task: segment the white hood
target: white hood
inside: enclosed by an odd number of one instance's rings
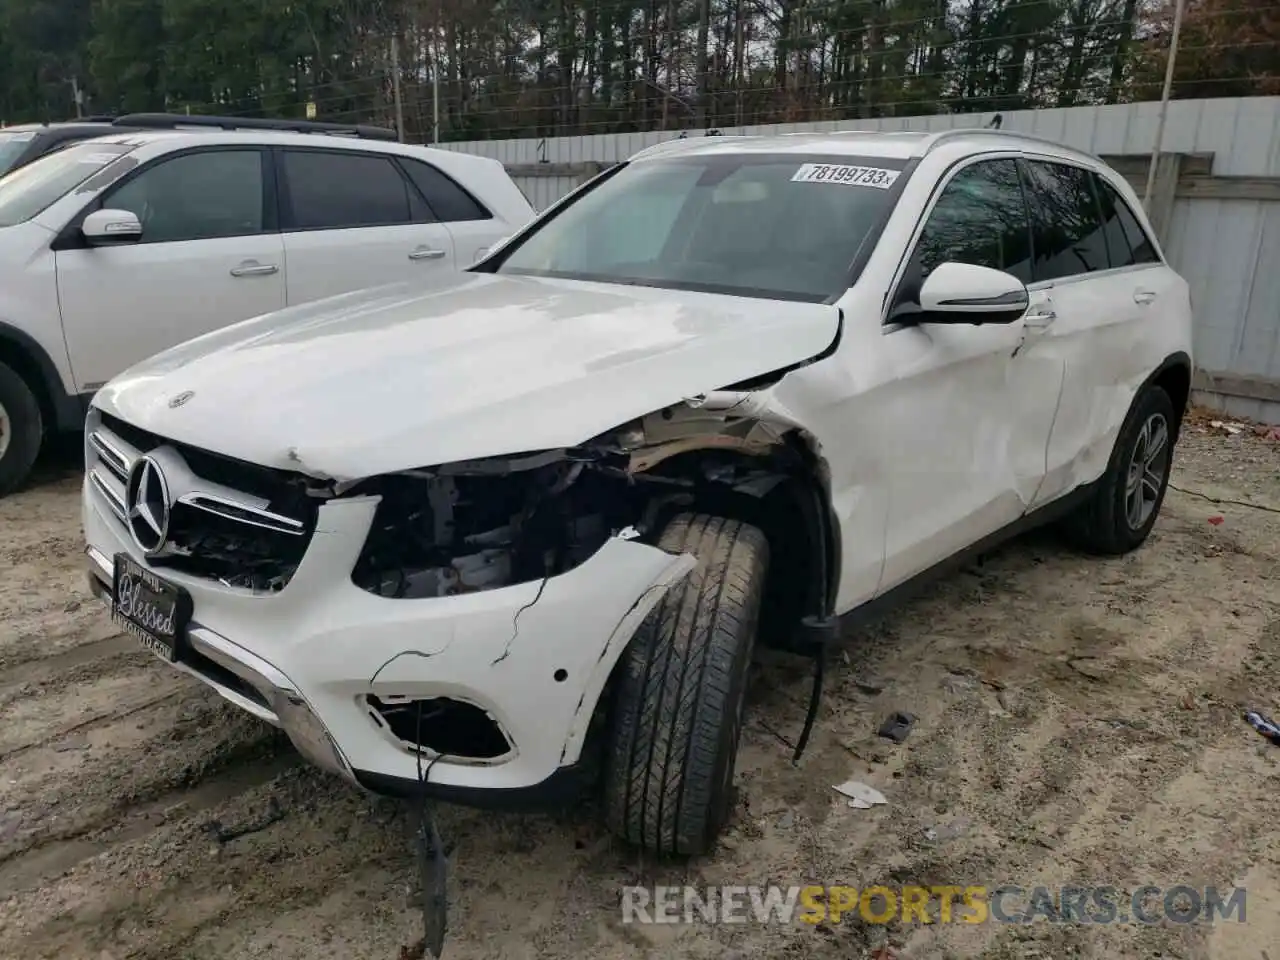
[[[408,284],[345,295],[253,319],[182,344],[124,372],[94,398],[96,407],[157,435],[247,461],[337,480],[351,480],[409,468],[571,446],[670,404],[811,358],[830,346],[839,329],[836,307],[626,286],[464,273],[428,290]],[[186,392],[192,395],[175,407],[169,402]]]

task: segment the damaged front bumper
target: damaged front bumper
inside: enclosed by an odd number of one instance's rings
[[[285,730],[307,760],[380,793],[410,793],[426,768],[434,795],[481,804],[493,797],[535,795],[573,770],[579,761],[592,718],[613,666],[642,620],[671,584],[686,575],[696,562],[690,555],[673,555],[636,541],[613,536],[580,566],[548,579],[447,597],[389,600],[356,587],[350,577],[374,519],[377,497],[334,499],[320,508],[314,537],[288,587],[269,597],[163,568],[153,572],[189,591],[193,602],[192,626],[175,666],[198,677],[234,704]],[[505,742],[482,756],[416,749],[403,727],[388,719],[407,704],[461,703],[486,717]],[[98,595],[109,600],[114,554],[127,553],[146,565],[120,524],[86,481],[84,516],[91,584]]]

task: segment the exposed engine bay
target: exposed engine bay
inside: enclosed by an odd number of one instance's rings
[[[557,576],[584,562],[612,536],[646,537],[668,510],[693,502],[706,490],[734,490],[762,496],[802,464],[798,450],[784,438],[788,427],[730,413],[745,395],[734,394],[711,410],[709,397],[664,410],[572,449],[462,463],[380,477],[355,484],[338,495],[377,494],[382,496],[370,537],[352,576],[357,585],[380,596],[411,599],[454,595]]]

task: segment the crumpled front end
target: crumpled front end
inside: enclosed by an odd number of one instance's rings
[[[474,800],[487,791],[524,793],[545,786],[579,763],[612,670],[640,623],[669,587],[691,571],[696,559],[650,546],[666,515],[701,498],[708,488],[758,497],[767,494],[797,457],[783,425],[731,414],[703,398],[652,415],[576,448],[429,467],[344,484],[253,466],[142,432],[110,416],[92,413],[87,430],[84,522],[95,588],[105,599],[112,590],[113,556],[122,553],[191,595],[191,625],[174,665],[197,676],[236,704],[285,729],[307,759],[382,792],[413,789],[422,775],[441,793]],[[171,504],[164,546],[144,551],[129,524],[130,479],[143,456],[163,471]]]

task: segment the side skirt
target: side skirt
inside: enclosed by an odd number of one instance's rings
[[[797,645],[800,652],[813,652],[818,648],[854,643],[851,633],[886,616],[939,580],[958,571],[1012,539],[1060,520],[1088,500],[1098,486],[1096,481],[1039,508],[884,593],[843,613],[821,620],[807,618],[801,627]]]

